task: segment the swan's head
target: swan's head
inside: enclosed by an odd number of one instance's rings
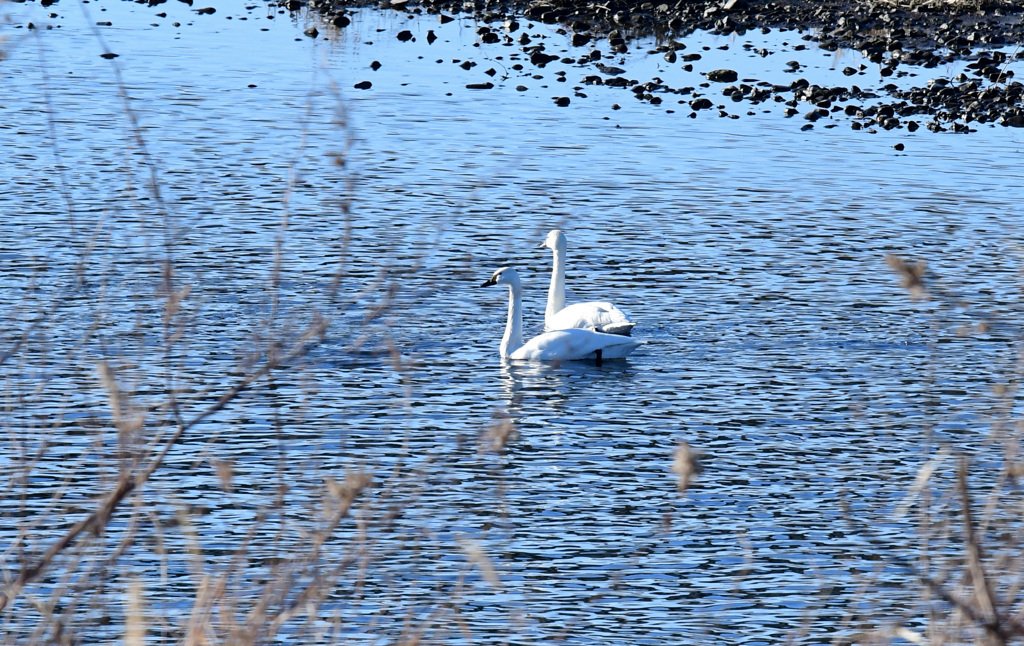
[[[564,250],[567,244],[565,234],[560,230],[556,229],[549,232],[544,242],[541,246],[549,248],[553,250]]]
[[[506,284],[515,287],[521,284],[520,279],[516,270],[510,267],[504,267],[494,272],[491,278],[480,286],[485,287],[500,284]]]

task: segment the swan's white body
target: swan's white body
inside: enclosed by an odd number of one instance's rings
[[[600,360],[623,358],[639,346],[641,342],[621,335],[607,334],[588,329],[574,328],[545,332],[524,343],[522,335],[522,290],[520,278],[514,269],[506,267],[498,270],[483,286],[506,284],[510,289],[507,325],[500,346],[501,357],[512,360],[565,361],[592,359]]]
[[[585,302],[565,306],[565,262],[567,241],[564,234],[559,230],[551,230],[542,246],[553,249],[553,268],[545,314],[545,330],[560,330],[574,328],[595,329],[605,333],[629,336],[634,325],[627,314],[610,302]]]

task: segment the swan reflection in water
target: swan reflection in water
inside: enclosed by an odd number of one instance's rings
[[[548,418],[552,416],[564,416],[585,419],[587,411],[603,408],[603,401],[627,390],[638,371],[631,363],[622,361],[607,362],[598,368],[593,363],[569,362],[530,363],[502,361],[499,374],[501,387],[508,413],[517,424],[538,415]]]

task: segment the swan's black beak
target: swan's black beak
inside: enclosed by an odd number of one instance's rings
[[[496,283],[495,277],[492,276],[489,280],[478,286],[481,287],[486,287],[495,285]]]

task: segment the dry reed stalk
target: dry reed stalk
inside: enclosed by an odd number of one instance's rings
[[[700,461],[701,452],[692,448],[686,441],[681,441],[675,450],[671,470],[677,475],[677,487],[680,493],[685,493],[689,488],[696,477],[704,471]]]

